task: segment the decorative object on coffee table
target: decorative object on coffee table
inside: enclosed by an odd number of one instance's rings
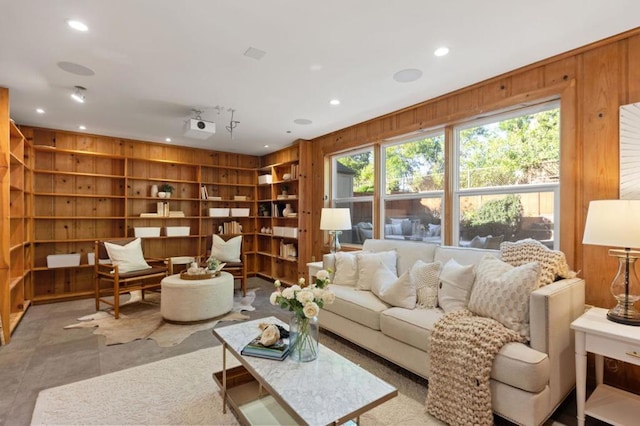
[[[335,299],[335,295],[325,287],[329,284],[329,274],[325,269],[317,272],[315,283],[307,287],[304,278],[300,278],[299,284],[282,289],[280,281],[276,280],[274,284],[277,289],[270,295],[270,301],[273,305],[277,305],[294,313],[289,324],[290,354],[292,359],[299,362],[304,362],[316,360],[318,352],[318,335],[319,329],[317,316],[324,304],[331,304]]]

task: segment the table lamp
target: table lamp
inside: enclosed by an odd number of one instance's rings
[[[640,298],[640,285],[635,269],[635,260],[640,257],[640,251],[631,250],[632,247],[640,247],[640,200],[599,200],[590,202],[584,231],[583,244],[619,247],[618,249],[609,249],[609,255],[618,258],[619,263],[618,272],[611,285],[611,291],[617,302],[616,306],[607,313],[607,318],[612,321],[633,326],[640,326],[640,314],[635,308],[635,304]]]
[[[342,234],[342,230],[351,230],[351,217],[349,208],[322,208],[321,216],[320,229],[329,231],[329,234],[332,238],[332,244],[330,244],[330,250],[332,254],[340,250],[340,246],[338,236]]]

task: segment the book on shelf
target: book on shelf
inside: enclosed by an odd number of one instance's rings
[[[159,217],[159,214],[157,213],[140,213],[140,217]]]
[[[185,213],[182,211],[169,211],[169,217],[185,217]]]
[[[289,355],[289,348],[288,339],[280,339],[274,344],[270,346],[265,346],[260,343],[260,335],[246,345],[241,351],[242,355],[259,357],[278,360],[283,360]]]
[[[208,199],[211,200],[221,201],[222,199],[222,197],[220,196],[208,196]]]
[[[208,192],[206,186],[202,185],[200,189],[201,189],[201,198],[205,200],[206,200],[210,197],[208,197]]]

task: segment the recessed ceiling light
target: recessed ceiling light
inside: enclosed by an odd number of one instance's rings
[[[340,104],[340,100],[338,99],[333,99],[328,102],[332,105],[336,106]]]
[[[44,114],[45,112],[45,110],[41,108],[37,108],[36,111],[39,114]]]
[[[312,71],[318,71],[322,70],[323,66],[319,64],[314,64],[309,67],[309,69]]]
[[[443,46],[438,48],[434,51],[434,55],[439,57],[447,55],[449,52],[449,48]]]
[[[171,142],[172,140],[172,139],[168,137],[164,140],[167,142]]]
[[[308,119],[296,119],[295,118],[294,123],[301,125],[307,125],[312,124],[312,121]]]
[[[84,125],[79,125],[78,129],[79,128],[81,130],[86,130],[86,126]]]
[[[75,30],[79,31],[84,32],[88,31],[88,26],[82,22],[77,20],[71,19],[67,20],[68,25]]]
[[[263,146],[265,147],[263,148],[269,148],[269,145],[267,144]]]
[[[75,75],[86,76],[92,76],[96,73],[91,69],[82,65],[70,62],[65,61],[57,62],[57,66],[61,69],[67,72],[71,73]]]
[[[395,73],[393,76],[393,79],[398,82],[404,83],[411,82],[418,80],[422,75],[422,71],[418,69],[405,69]]]

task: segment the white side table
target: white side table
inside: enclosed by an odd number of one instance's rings
[[[323,269],[323,263],[324,262],[321,261],[317,262],[313,262],[307,263],[308,270],[309,282],[310,283],[312,282],[314,278],[321,269]]]
[[[640,417],[640,396],[603,384],[603,356],[640,366],[640,327],[629,326],[613,322],[606,319],[607,310],[600,308],[592,308],[572,323],[571,328],[575,330],[577,419],[579,426],[583,426],[585,422],[585,414],[600,420],[616,425],[625,425],[638,424]],[[597,388],[586,402],[586,386],[587,352],[595,353],[596,377]]]

